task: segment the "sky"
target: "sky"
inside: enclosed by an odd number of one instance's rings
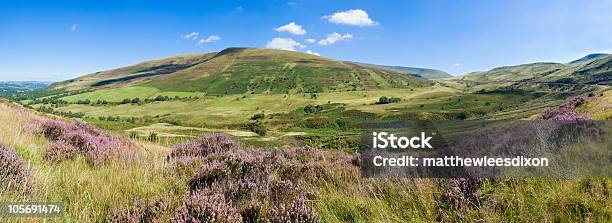
[[[264,47],[311,53],[335,59],[387,65],[422,67],[437,69],[456,75],[502,66],[536,62],[569,62],[591,53],[612,53],[612,0],[531,0],[493,1],[489,0],[355,1],[276,0],[270,1],[179,1],[150,0],[60,1],[0,0],[0,80],[25,80],[60,81],[90,73],[176,55],[219,51],[228,47]]]

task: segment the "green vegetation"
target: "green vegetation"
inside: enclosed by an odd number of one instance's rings
[[[384,96],[378,99],[380,100],[376,103],[378,104],[382,104],[399,103],[401,100],[401,98],[389,97]]]
[[[269,150],[306,145],[328,152],[344,151],[350,157],[358,152],[361,136],[361,123],[371,120],[416,119],[421,120],[506,119],[529,119],[575,95],[588,95],[590,99],[577,109],[594,119],[607,120],[611,118],[609,86],[605,85],[612,60],[608,57],[597,57],[570,64],[555,64],[543,63],[499,68],[458,78],[431,81],[376,67],[337,61],[306,54],[276,50],[231,48],[217,53],[180,56],[92,74],[52,85],[52,89],[43,93],[34,91],[12,98],[25,106],[46,113],[85,121],[113,134],[122,135],[134,142],[143,159],[138,165],[116,162],[99,167],[91,167],[81,158],[54,164],[43,162],[41,153],[49,144],[48,140],[26,132],[16,131],[38,116],[28,112],[15,118],[16,109],[3,102],[0,106],[0,139],[14,147],[34,168],[39,193],[32,200],[59,200],[69,203],[67,221],[102,221],[114,207],[129,207],[138,198],[168,197],[173,204],[179,204],[187,193],[185,186],[193,173],[186,171],[167,171],[165,161],[171,146],[212,133],[220,133],[231,137],[245,147]],[[320,215],[323,222],[532,221],[604,222],[610,219],[609,196],[605,185],[610,185],[610,179],[548,181],[544,180],[490,180],[479,186],[479,193],[495,201],[492,205],[484,201],[470,206],[453,207],[442,200],[448,182],[428,179],[373,181],[361,179],[357,166],[343,169],[324,169],[323,173],[326,178],[307,186],[317,189],[317,199],[309,201]],[[23,199],[16,194],[2,194],[3,198],[14,200]]]
[[[308,54],[278,50],[242,48],[229,48],[217,53],[194,55],[148,62],[129,67],[96,73],[52,85],[52,89],[66,90],[70,91],[95,89],[99,87],[119,87],[127,90],[113,91],[100,90],[81,97],[72,97],[65,99],[68,101],[86,98],[92,99],[105,98],[110,101],[119,101],[127,98],[125,94],[129,92],[133,93],[130,98],[136,97],[145,98],[151,96],[159,91],[166,92],[201,92],[211,95],[218,95],[252,93],[271,93],[275,94],[290,93],[308,93],[371,89],[398,88],[428,86],[432,83],[427,80],[386,70],[375,68],[365,68]]]

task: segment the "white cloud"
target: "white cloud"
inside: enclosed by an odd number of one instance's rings
[[[453,66],[455,67],[459,67],[462,65],[459,63],[454,63]]]
[[[315,39],[309,38],[304,40],[306,41],[304,42],[309,43],[314,43],[317,41]]]
[[[312,51],[310,50],[305,51],[306,53],[318,56],[320,56],[320,54]]]
[[[244,9],[244,7],[242,6],[238,6],[234,9],[238,11],[243,11]]]
[[[353,37],[352,35],[347,33],[347,34],[342,35],[336,32],[330,34],[329,35],[328,33],[327,38],[319,40],[318,44],[319,43],[321,45],[329,45],[333,44],[338,41],[347,41],[352,39]]]
[[[359,9],[354,9],[342,12],[337,12],[331,15],[326,16],[322,17],[330,22],[336,24],[340,24],[358,26],[373,26],[378,25],[378,22],[373,21],[369,16],[366,11]]]
[[[295,47],[303,48],[307,47],[306,46],[290,38],[282,38],[278,37],[271,40],[266,44],[266,48],[277,49],[292,51],[295,51]]]
[[[76,31],[78,27],[78,24],[72,24],[72,26],[70,28],[71,31]]]
[[[199,35],[199,32],[190,32],[192,33],[188,33],[181,36],[181,38],[186,39],[194,40],[198,39]]]
[[[285,25],[277,28],[275,30],[278,32],[288,32],[295,35],[302,35],[306,34],[306,32],[302,27],[302,26],[297,24],[293,22],[290,23]]]
[[[221,40],[221,37],[220,37],[216,35],[211,35],[209,36],[205,39],[201,39],[198,41],[198,45],[202,45],[206,43],[211,43]]]

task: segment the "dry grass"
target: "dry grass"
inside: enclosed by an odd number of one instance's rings
[[[20,155],[27,161],[33,173],[33,179],[35,186],[33,195],[25,197],[11,193],[1,195],[3,201],[32,201],[63,202],[66,212],[64,219],[51,219],[51,221],[86,222],[99,222],[106,216],[112,207],[129,205],[138,198],[145,198],[161,195],[179,200],[184,192],[186,184],[180,179],[173,179],[172,175],[165,172],[165,164],[164,159],[167,149],[160,146],[137,142],[138,148],[145,159],[138,163],[127,163],[120,161],[107,165],[92,167],[82,157],[74,160],[65,161],[55,164],[43,161],[42,153],[48,144],[48,140],[21,130],[35,116],[30,111],[26,112],[5,104],[0,104],[0,139],[15,148]],[[27,219],[34,222],[38,219]]]

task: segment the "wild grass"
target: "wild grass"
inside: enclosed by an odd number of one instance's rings
[[[474,221],[497,222],[610,222],[612,218],[612,202],[610,191],[611,179],[557,180],[530,179],[486,180],[481,184],[475,184],[476,192],[488,198],[467,203],[448,203],[447,193],[455,190],[453,184],[444,179],[362,179],[357,166],[332,167],[323,165],[322,174],[309,177],[300,187],[317,191],[303,203],[314,209],[322,222],[447,222]],[[120,159],[107,164],[91,166],[83,156],[57,163],[44,160],[43,155],[50,142],[41,136],[22,130],[33,118],[38,118],[42,115],[4,103],[0,105],[0,139],[15,149],[26,162],[32,174],[32,180],[35,193],[28,195],[8,192],[1,194],[1,201],[51,201],[64,203],[66,212],[63,218],[47,219],[51,222],[102,222],[112,216],[122,216],[117,210],[125,210],[136,205],[155,204],[154,200],[162,198],[168,206],[167,213],[162,215],[162,219],[170,219],[185,206],[190,194],[189,182],[198,171],[169,171],[169,164],[166,159],[171,149],[153,144],[135,141],[137,151],[144,158],[139,162],[124,162]],[[2,220],[18,222],[36,222],[40,219],[22,219],[10,218]],[[302,160],[311,156],[299,156],[295,159]],[[331,162],[327,158],[321,162]],[[149,209],[131,209],[136,211]],[[201,198],[194,197],[194,202]]]
[[[65,206],[66,213],[64,219],[49,219],[53,221],[84,222],[100,222],[112,207],[129,205],[134,202],[136,198],[144,198],[163,195],[178,199],[183,192],[182,179],[175,179],[164,172],[165,165],[164,160],[166,149],[155,145],[137,142],[139,152],[146,158],[141,163],[134,163],[117,161],[101,166],[92,166],[81,156],[74,160],[69,160],[56,163],[45,161],[43,155],[49,143],[45,138],[21,130],[35,117],[30,111],[24,111],[0,103],[0,139],[13,146],[19,155],[23,157],[32,171],[35,194],[28,196],[21,196],[17,194],[2,194],[2,201],[62,202]],[[24,221],[24,219],[8,219],[12,221]],[[38,219],[25,219],[36,223]]]

